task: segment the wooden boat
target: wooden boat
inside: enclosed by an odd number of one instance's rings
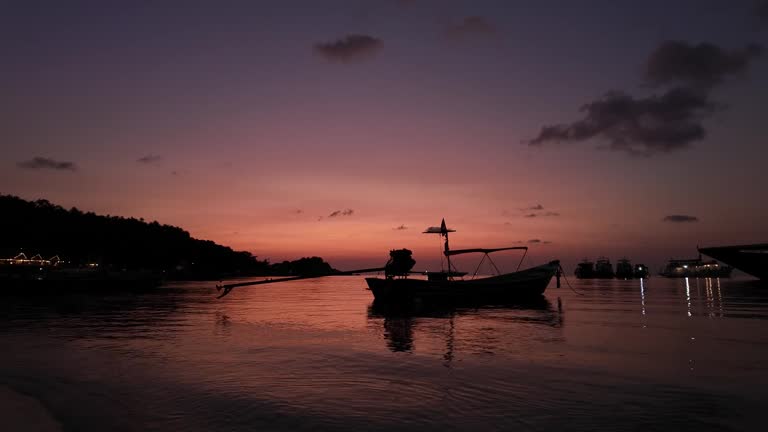
[[[558,286],[561,267],[557,260],[525,270],[504,274],[500,273],[490,257],[490,253],[509,250],[525,250],[527,255],[527,247],[511,247],[491,249],[476,249],[450,250],[448,242],[448,233],[456,230],[447,229],[444,219],[440,227],[430,227],[423,233],[440,234],[445,240],[443,253],[447,260],[448,268],[426,274],[426,279],[409,278],[413,273],[422,274],[411,271],[415,263],[408,249],[390,250],[390,259],[385,267],[354,270],[335,273],[334,275],[349,275],[384,271],[385,278],[365,278],[368,288],[378,302],[414,300],[444,300],[471,299],[485,301],[509,301],[528,300],[542,295],[554,275],[558,277]],[[476,279],[477,269],[470,280],[458,279],[468,273],[458,271],[451,263],[450,256],[469,253],[483,253],[478,269],[487,258],[499,275]],[[333,275],[300,275],[270,280],[252,281],[217,285],[216,289],[222,293],[216,298],[221,298],[229,294],[234,288],[329,276]],[[525,253],[518,266],[518,270],[525,257]]]
[[[585,258],[582,262],[578,264],[576,270],[575,268],[574,275],[579,279],[591,279],[595,277],[594,262],[591,261]]]
[[[699,252],[712,257],[764,281],[768,280],[768,243],[759,244],[698,248]]]
[[[448,242],[448,233],[456,231],[446,228],[444,219],[440,227],[429,228],[423,233],[440,234],[445,240],[443,253],[447,260],[448,268],[436,274],[445,276],[425,279],[408,278],[410,268],[404,268],[391,260],[387,265],[384,278],[373,277],[366,278],[366,282],[376,301],[434,300],[479,299],[527,299],[541,296],[554,275],[559,277],[560,265],[556,259],[546,264],[519,271],[487,277],[475,278],[477,272],[468,280],[452,277],[457,272],[450,262],[451,256],[472,253],[480,253],[484,255],[477,269],[487,258],[498,273],[498,269],[490,258],[491,253],[510,250],[523,250],[527,251],[528,247],[511,247],[488,249],[481,248],[457,250],[450,250]],[[395,258],[394,253],[400,251],[392,251],[391,255]],[[398,270],[389,270],[394,267]]]
[[[619,259],[616,265],[615,277],[618,279],[632,279],[634,276],[634,269],[632,265],[630,260],[626,258],[621,258],[623,259]]]
[[[669,278],[685,278],[690,277],[699,278],[720,278],[718,277],[726,278],[730,277],[733,268],[729,266],[721,265],[716,261],[704,261],[703,261],[700,255],[697,259],[671,259],[663,270],[658,275]]]

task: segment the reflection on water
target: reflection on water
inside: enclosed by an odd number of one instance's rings
[[[479,347],[484,354],[494,354],[498,351],[505,349],[505,337],[518,333],[520,329],[532,325],[558,328],[562,326],[562,313],[553,310],[550,302],[544,297],[523,302],[500,304],[425,305],[420,303],[401,305],[378,302],[374,301],[367,309],[369,320],[373,323],[381,323],[388,348],[393,352],[410,352],[414,350],[414,334],[422,331],[424,339],[442,339],[445,347],[443,357],[445,366],[449,366],[454,357],[454,351],[456,347],[472,346]],[[457,329],[457,320],[463,324]]]
[[[755,430],[753,422],[761,421],[768,390],[768,289],[751,281],[707,279],[590,280],[570,281],[576,292],[551,286],[539,301],[517,304],[396,307],[374,303],[361,277],[337,277],[269,285],[237,291],[217,302],[213,283],[186,283],[165,287],[158,293],[140,296],[33,298],[5,296],[0,303],[0,342],[12,355],[0,356],[0,383],[37,399],[69,430],[434,430],[587,429],[632,430],[642,429]]]

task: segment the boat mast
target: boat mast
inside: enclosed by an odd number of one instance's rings
[[[448,234],[450,232],[455,232],[455,230],[447,228],[443,217],[440,227],[429,227],[422,233],[429,234],[440,234],[441,238],[444,238],[444,250],[443,255],[446,257],[448,269],[446,274],[448,279],[452,279],[451,273],[452,269],[452,266],[450,258],[450,253]],[[441,272],[443,272],[443,262],[441,257]]]
[[[441,224],[441,228],[440,234],[445,238],[444,247],[444,255],[446,256],[447,262],[448,272],[447,276],[449,280],[452,280],[453,278],[451,274],[452,268],[450,256],[448,253],[450,249],[449,248],[448,230],[446,226],[444,218],[443,217]]]

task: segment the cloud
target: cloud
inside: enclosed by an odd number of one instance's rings
[[[35,157],[29,160],[18,162],[16,166],[26,169],[49,169],[67,171],[76,171],[77,167],[74,162],[64,161],[57,161],[53,159],[42,157]]]
[[[667,86],[662,93],[637,98],[622,91],[610,91],[600,98],[582,106],[580,110],[585,115],[582,119],[569,123],[546,125],[542,127],[536,137],[523,142],[531,146],[538,146],[547,143],[581,142],[591,140],[607,141],[607,145],[598,148],[624,152],[637,156],[650,156],[688,148],[695,142],[706,138],[706,129],[701,121],[723,106],[710,100],[710,91],[730,76],[743,74],[754,59],[761,55],[762,47],[754,44],[741,49],[727,51],[713,44],[703,43],[695,45],[678,41],[665,41],[651,53],[646,62],[644,80],[655,87]]]
[[[376,55],[381,48],[383,44],[381,40],[371,36],[356,34],[351,34],[332,42],[314,44],[314,51],[330,61],[348,62],[365,60]]]
[[[346,209],[344,210],[337,210],[328,215],[329,218],[337,217],[342,216],[350,216],[354,213],[354,209]]]
[[[668,215],[661,219],[665,222],[682,223],[691,223],[699,221],[698,217],[694,216],[686,215]]]
[[[159,162],[163,159],[161,156],[157,155],[149,154],[137,159],[136,162],[144,164],[153,164]]]
[[[535,213],[532,213],[526,214],[523,216],[527,218],[544,217],[553,217],[560,216],[560,213],[551,211]],[[543,206],[539,205],[535,206],[528,209],[523,210],[529,210],[529,209],[536,210],[543,210]]]
[[[393,228],[393,230],[407,230],[408,228],[408,227],[404,225],[400,225],[400,226]]]
[[[569,124],[549,125],[542,127],[538,135],[526,143],[532,146],[536,146],[551,142],[576,142],[594,139],[598,139],[609,142],[607,149],[626,152],[633,155],[649,156],[660,153],[667,153],[689,147],[693,142],[703,139],[707,133],[700,121],[715,110],[716,105],[710,101],[707,94],[687,88],[676,87],[659,96],[655,95],[643,98],[635,98],[623,92],[609,92],[600,99],[586,104],[580,110],[585,113],[584,118]]]
[[[471,38],[494,36],[497,32],[496,27],[483,17],[477,16],[470,16],[463,19],[461,23],[446,27],[445,32],[448,37],[455,40],[459,40]]]
[[[761,55],[763,49],[761,45],[751,44],[742,49],[726,50],[716,45],[708,43],[691,44],[681,41],[665,41],[652,52],[646,62],[645,79],[652,85],[680,84],[695,87],[710,88],[722,83],[727,76],[743,74],[749,67],[750,62]]]
[[[537,244],[543,242],[539,239],[532,239],[527,241],[529,242],[527,243],[532,244]]]

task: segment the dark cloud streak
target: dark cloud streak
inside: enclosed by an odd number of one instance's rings
[[[328,215],[329,218],[332,218],[342,216],[350,216],[354,213],[354,209],[346,209],[344,210],[337,210]]]
[[[156,155],[151,154],[147,155],[137,159],[136,162],[144,164],[151,164],[159,162],[163,159],[161,156],[157,155]]]
[[[29,160],[16,163],[18,167],[26,169],[49,169],[65,171],[76,171],[77,167],[74,162],[64,161],[57,161],[53,159],[42,157],[35,157]]]
[[[491,37],[496,35],[497,31],[496,27],[486,19],[480,16],[470,16],[463,19],[460,24],[448,25],[445,30],[445,34],[451,39],[456,40],[460,40],[479,37]]]
[[[319,54],[328,60],[332,61],[347,62],[359,61],[367,59],[376,55],[381,48],[383,44],[381,40],[368,35],[351,34],[335,41],[324,43],[319,43],[314,45],[314,50]]]
[[[694,216],[686,215],[668,215],[661,219],[665,222],[680,223],[691,223],[699,221],[698,217]]]

